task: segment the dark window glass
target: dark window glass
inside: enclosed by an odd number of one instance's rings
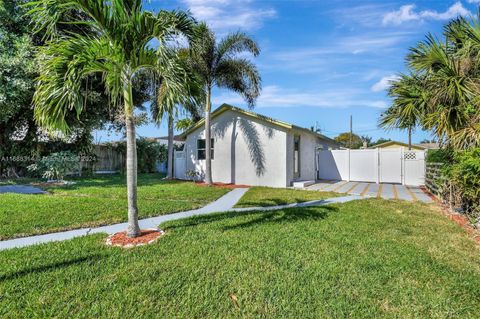
[[[300,177],[300,136],[294,136],[294,176],[295,178]]]
[[[197,159],[200,160],[204,160],[206,157],[206,143],[205,139],[198,139],[197,142]],[[211,142],[211,158],[214,159],[214,140],[212,137]]]

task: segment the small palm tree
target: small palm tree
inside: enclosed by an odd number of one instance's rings
[[[385,128],[391,128],[406,129],[408,132],[408,146],[410,151],[412,147],[412,132],[419,124],[425,111],[427,97],[425,92],[423,89],[421,79],[416,75],[407,75],[403,74],[396,80],[392,81],[388,92],[389,96],[393,98],[393,105],[385,111],[380,117],[379,126]]]
[[[205,119],[206,168],[205,177],[205,182],[212,185],[211,154],[211,124],[210,120],[211,108],[211,99],[212,89],[214,86],[231,90],[241,95],[246,101],[250,108],[254,107],[256,100],[260,93],[261,87],[261,78],[255,65],[249,60],[238,55],[245,52],[257,57],[260,52],[257,43],[245,34],[240,32],[230,34],[217,43],[215,35],[207,26],[204,22],[197,26],[196,33],[196,38],[192,45],[191,54],[191,68],[199,75],[205,94],[205,103],[204,107]]]
[[[87,104],[80,90],[81,82],[92,75],[101,74],[113,105],[122,105],[126,129],[127,149],[126,163],[127,175],[128,210],[128,226],[127,233],[129,237],[135,237],[139,235],[137,199],[137,162],[133,96],[132,91],[133,82],[139,75],[150,70],[170,70],[164,74],[171,86],[181,86],[187,78],[176,65],[162,43],[177,34],[184,34],[191,41],[193,26],[193,20],[187,13],[173,11],[161,11],[157,14],[142,10],[142,0],[113,0],[109,1],[99,0],[42,0],[29,3],[31,17],[38,30],[44,30],[48,37],[46,45],[39,52],[39,76],[34,99],[36,119],[40,125],[51,130],[68,131],[68,126],[65,118],[68,113],[75,112],[79,117]],[[57,36],[55,30],[57,25],[62,23],[65,16],[70,17],[68,24],[87,26],[91,32],[71,33],[67,35]],[[151,40],[156,38],[160,43],[158,49],[153,49],[150,44]],[[75,20],[76,16],[86,17],[86,19]]]

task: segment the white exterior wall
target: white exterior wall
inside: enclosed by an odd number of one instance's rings
[[[214,158],[212,162],[212,175],[214,182],[242,184],[260,186],[283,187],[287,186],[287,171],[286,167],[287,159],[287,132],[279,127],[233,111],[227,111],[212,119],[212,138],[214,138]],[[203,126],[188,135],[185,143],[186,161],[186,170],[196,170],[204,177],[205,167],[205,160],[197,160],[197,139],[204,138],[204,131]]]
[[[289,187],[293,181],[308,180],[316,180],[317,178],[316,149],[321,148],[323,149],[336,148],[335,144],[325,140],[321,139],[313,134],[298,130],[289,132],[287,139],[287,175],[288,183]],[[296,135],[300,136],[300,176],[294,179],[294,136]]]

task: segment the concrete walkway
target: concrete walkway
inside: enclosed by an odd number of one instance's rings
[[[238,188],[231,191],[217,200],[199,209],[144,219],[139,221],[140,228],[156,228],[161,224],[165,222],[194,216],[220,212],[264,211],[278,210],[287,208],[316,206],[325,205],[336,203],[343,203],[354,200],[363,199],[367,197],[359,196],[352,196],[338,197],[329,199],[309,201],[307,202],[265,207],[232,208],[248,190],[248,188]],[[128,223],[121,223],[94,228],[86,228],[54,233],[0,241],[0,250],[24,247],[44,243],[67,240],[96,233],[103,233],[112,234],[117,232],[124,231],[127,227]]]
[[[8,185],[4,186],[0,186],[0,194],[3,193],[7,193],[26,194],[45,194],[46,192],[39,188],[28,185]]]
[[[117,232],[127,230],[127,222],[94,228],[84,228],[61,232],[51,233],[47,234],[0,241],[0,250],[23,247],[32,245],[57,241],[61,241],[96,233],[103,233],[112,234]],[[216,212],[222,212],[230,210],[240,199],[249,188],[236,188],[215,201],[199,209],[176,213],[139,220],[139,224],[141,229],[150,228],[157,228],[159,224],[168,221],[199,215],[208,214]]]
[[[329,191],[348,194],[382,198],[387,199],[400,199],[410,201],[419,201],[429,203],[433,200],[419,187],[388,183],[383,183],[379,184],[367,182],[328,181],[320,181],[314,184],[305,188],[309,190]]]

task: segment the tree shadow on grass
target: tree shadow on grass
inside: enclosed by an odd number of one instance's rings
[[[277,198],[267,198],[263,199],[253,199],[250,201],[246,201],[239,203],[240,205],[235,207],[241,208],[260,207],[266,207],[275,206],[286,205],[290,204],[297,203],[297,204],[315,200],[323,200],[321,199],[307,199],[297,198],[288,200]]]
[[[328,206],[322,207],[315,207],[291,208],[282,210],[266,211],[261,214],[256,218],[253,219],[246,222],[240,223],[233,225],[225,226],[223,230],[228,230],[242,228],[246,228],[254,226],[260,224],[282,223],[302,221],[309,220],[314,220],[325,219],[329,214],[338,210],[338,207]]]
[[[0,275],[0,282],[14,279],[18,279],[20,277],[27,275],[46,272],[53,270],[57,270],[63,268],[75,265],[94,262],[102,259],[106,257],[105,255],[97,254],[86,256],[49,264],[45,264],[40,266],[27,268],[25,269],[3,275]]]
[[[179,229],[198,226],[211,223],[220,222],[224,220],[240,217],[250,217],[249,220],[229,225],[224,226],[222,230],[230,230],[242,228],[246,228],[262,224],[281,223],[285,223],[309,220],[318,220],[327,218],[330,214],[338,211],[338,207],[332,206],[319,206],[315,207],[307,207],[291,208],[267,211],[254,211],[234,212],[218,213],[209,215],[197,216],[191,218],[184,221],[170,223],[164,228],[169,229]]]

